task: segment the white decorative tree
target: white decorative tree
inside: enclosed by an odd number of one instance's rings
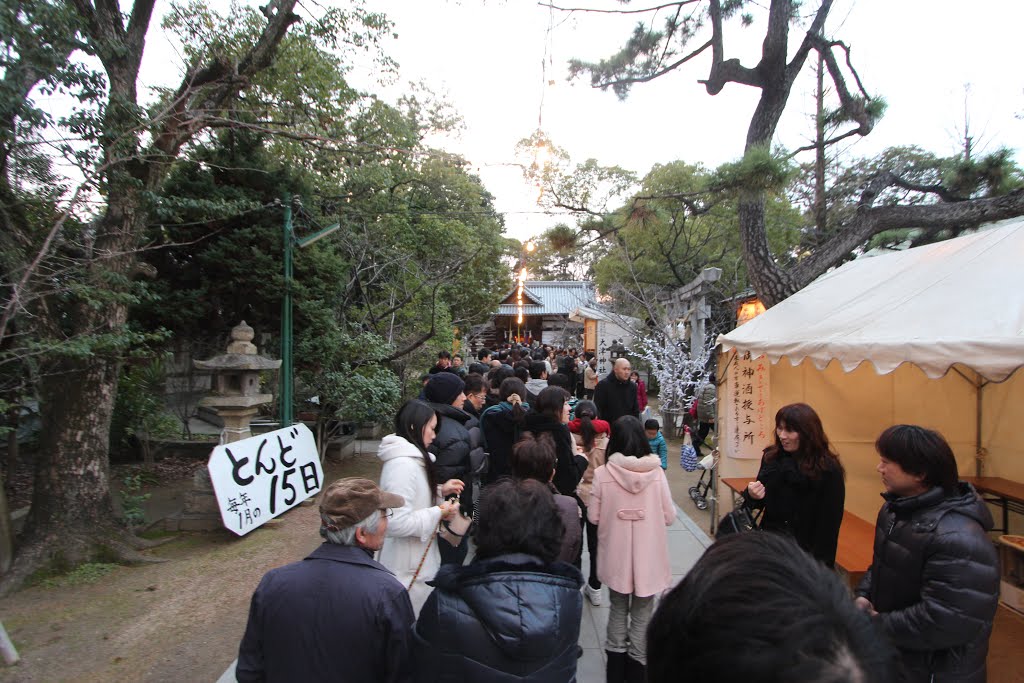
[[[715,337],[708,335],[700,348],[691,350],[685,335],[677,327],[667,326],[660,330],[647,330],[635,335],[629,353],[649,365],[651,372],[658,382],[661,411],[665,422],[664,427],[671,436],[681,435],[685,415],[712,373],[708,363],[715,346]]]

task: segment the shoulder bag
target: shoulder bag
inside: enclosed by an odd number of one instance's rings
[[[733,534],[750,532],[756,530],[757,526],[748,507],[744,505],[726,514],[719,523],[715,539],[719,539]]]

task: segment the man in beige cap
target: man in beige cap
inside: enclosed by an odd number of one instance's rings
[[[387,568],[373,560],[373,553],[382,546],[392,509],[404,505],[403,497],[383,491],[370,479],[346,478],[335,481],[322,494],[320,506],[320,533],[326,541],[304,560],[272,570],[263,577],[252,598],[247,626],[240,647],[236,673],[239,683],[286,681],[370,681],[388,683],[412,680],[409,659],[411,630],[415,617],[406,589]]]

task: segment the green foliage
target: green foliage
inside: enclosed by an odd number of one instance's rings
[[[900,179],[903,185],[890,185],[871,197],[873,206],[913,205],[936,202],[940,196],[949,201],[1001,195],[1024,185],[1024,177],[1008,151],[1003,148],[980,158],[965,159],[963,154],[950,157],[941,157],[913,146],[888,148],[875,157],[853,159],[843,163],[830,164],[826,169],[826,190],[827,222],[823,230],[814,225],[814,218],[810,213],[814,198],[814,164],[804,164],[790,185],[789,193],[795,203],[804,207],[807,213],[799,252],[810,250],[833,235],[855,216],[865,192],[878,177],[891,175]],[[863,248],[890,248],[899,245],[918,245],[950,238],[960,234],[962,230],[927,231],[919,229],[900,229],[886,231],[873,236]]]
[[[849,123],[854,121],[851,109],[857,110],[862,109],[866,112],[872,125],[878,122],[883,116],[888,106],[886,100],[881,97],[866,98],[862,97],[855,97],[848,107],[841,106],[825,111],[822,116],[822,123],[829,127],[835,127],[843,123]]]
[[[758,167],[777,180],[780,164],[763,156],[746,163],[738,162],[712,172],[699,165],[691,165],[681,161],[655,165],[642,181],[638,199],[631,200],[608,221],[617,222],[613,246],[595,265],[595,279],[602,292],[610,292],[621,287],[624,300],[652,301],[652,292],[679,287],[689,283],[706,267],[719,267],[724,270],[720,284],[723,299],[744,289],[749,284],[741,253],[736,214],[736,197],[742,190],[728,185],[756,174]],[[782,193],[769,194],[765,207],[769,241],[774,253],[788,259],[799,239],[800,215]]]
[[[739,161],[722,164],[716,171],[712,183],[724,190],[728,189],[743,193],[758,194],[768,192],[778,193],[784,190],[793,177],[796,170],[786,157],[772,152],[769,148],[760,146],[751,148]]]
[[[181,426],[178,420],[165,412],[163,392],[166,370],[166,364],[161,357],[142,365],[126,364],[122,369],[111,424],[111,447],[120,450],[131,449],[136,439],[146,442],[152,437],[165,438],[181,435]]]
[[[572,79],[589,72],[592,86],[604,89],[611,87],[619,99],[625,99],[628,95],[633,79],[643,78],[656,71],[664,60],[662,46],[668,37],[666,33],[651,30],[646,23],[637,23],[622,49],[610,57],[595,63],[574,59],[569,61],[569,77]]]
[[[401,389],[398,377],[385,363],[393,349],[385,341],[376,335],[353,328],[347,329],[319,302],[304,302],[300,305],[314,310],[310,318],[314,326],[300,340],[296,348],[296,357],[309,359],[298,372],[299,384],[307,398],[316,397],[323,418],[333,418],[362,423],[386,421],[393,414],[401,397]]]
[[[374,144],[348,149],[341,159],[322,150],[293,148],[295,156],[281,155],[282,146],[252,132],[227,132],[191,151],[190,158],[172,173],[157,204],[164,220],[153,235],[170,246],[146,256],[161,275],[155,285],[159,296],[135,314],[149,328],[169,327],[181,338],[225,336],[229,328],[243,318],[259,332],[273,334],[279,329],[282,282],[282,212],[273,202],[283,189],[305,198],[295,210],[294,229],[297,236],[312,234],[328,223],[341,223],[338,232],[295,252],[294,304],[295,366],[302,395],[319,399],[324,416],[373,422],[389,418],[402,392],[392,364],[427,343],[450,346],[456,325],[463,328],[487,318],[511,283],[501,260],[507,245],[490,196],[461,159],[421,148],[420,137],[429,126],[446,125],[443,106],[420,93],[396,108],[374,100],[358,117],[342,122],[351,135]],[[274,354],[276,344],[262,344],[260,352]],[[394,149],[423,150],[411,155],[392,153]]]
[[[562,223],[554,226],[532,240],[535,245],[534,251],[526,253],[525,263],[529,280],[581,280],[592,279],[593,266],[605,250],[602,242],[589,240],[567,224]],[[521,253],[518,247],[516,253]]]
[[[279,328],[283,267],[282,211],[278,203],[282,192],[306,193],[310,187],[274,159],[264,145],[265,136],[246,131],[225,131],[208,145],[197,145],[172,173],[160,194],[154,196],[155,212],[160,221],[151,228],[151,240],[164,248],[147,252],[144,257],[159,275],[151,284],[152,297],[133,309],[132,316],[145,329],[167,328],[178,339],[209,340],[221,340],[215,345],[221,348],[231,328],[244,318],[258,333],[275,333]],[[296,277],[304,280],[306,261],[301,257],[296,259]]]
[[[967,198],[983,196],[991,197],[1005,194],[1024,185],[1024,176],[1013,160],[1013,153],[1008,148],[1001,148],[980,158],[966,158],[964,154],[944,161],[942,176],[944,184],[957,197]]]
[[[636,174],[617,166],[602,166],[596,159],[588,159],[582,163],[572,164],[567,152],[553,143],[541,130],[517,143],[516,156],[523,161],[524,178],[540,188],[540,204],[550,208],[564,208],[595,216],[610,212],[614,203],[620,201],[637,183]]]
[[[139,526],[145,522],[145,512],[142,507],[143,503],[150,498],[150,493],[139,493],[142,486],[142,478],[140,474],[127,475],[122,482],[121,497],[122,509],[125,521],[131,527]]]
[[[376,49],[380,38],[392,31],[392,24],[383,14],[367,11],[360,1],[343,8],[327,8],[316,20],[297,23],[283,39],[275,60],[253,78],[238,115],[241,123],[252,123],[258,130],[345,140],[344,124],[361,96],[344,81],[348,65],[356,54],[372,56],[383,77],[394,70],[395,63]],[[195,63],[213,54],[226,63],[236,63],[256,40],[267,21],[257,8],[233,3],[227,14],[221,15],[209,9],[208,4],[199,0],[174,4],[164,21],[164,28],[176,35],[188,62]],[[281,159],[296,160],[303,157],[302,146],[292,139],[276,141]],[[153,111],[160,111],[175,94],[167,90]]]

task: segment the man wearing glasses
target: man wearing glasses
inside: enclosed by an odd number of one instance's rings
[[[323,492],[319,509],[320,533],[326,541],[304,560],[272,570],[263,577],[252,598],[247,626],[240,647],[236,673],[239,683],[254,681],[313,681],[336,680],[396,682],[411,680],[409,634],[415,618],[407,590],[387,568],[372,559],[383,543],[392,509],[404,505],[403,497],[380,490],[373,481],[354,477],[336,480]],[[344,660],[337,659],[338,646],[344,647]]]
[[[488,390],[486,382],[482,376],[475,373],[469,373],[465,379],[465,383],[464,392],[466,396],[466,400],[463,405],[463,410],[475,418],[479,419],[481,413],[486,406]]]

